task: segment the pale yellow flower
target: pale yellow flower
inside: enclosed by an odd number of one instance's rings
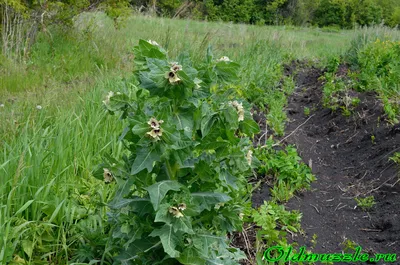
[[[111,97],[115,96],[114,95],[114,92],[113,91],[109,91],[108,96],[107,94],[105,101],[104,99],[103,104],[108,105],[110,102]]]
[[[231,62],[231,60],[226,56],[224,56],[219,59],[217,59],[217,62],[223,61],[226,62]]]
[[[182,66],[180,65],[176,62],[172,62],[171,65],[171,66],[170,70],[175,73],[178,71],[182,70]]]
[[[242,220],[243,220],[244,214],[242,213],[239,214],[239,219]]]
[[[161,125],[164,121],[162,120],[158,121],[157,119],[153,118],[151,118],[147,123],[154,129],[159,129]]]
[[[179,210],[184,211],[186,208],[187,207],[185,203],[180,203],[178,206],[178,208]]]
[[[147,132],[147,136],[148,135],[153,138],[157,141],[160,140],[161,135],[162,137],[162,132],[163,132],[162,128],[154,128],[149,132]]]
[[[111,183],[113,180],[114,179],[112,174],[107,168],[103,168],[104,174],[103,172],[104,182],[107,183]]]
[[[148,40],[148,44],[149,43],[152,45],[160,47],[160,46],[157,42],[152,40]]]
[[[174,217],[179,218],[183,217],[184,215],[180,212],[178,208],[174,207],[170,207],[169,209],[169,213],[171,213]]]
[[[251,165],[252,161],[252,157],[253,151],[252,150],[248,150],[246,157],[248,164]]]
[[[174,71],[169,71],[171,72],[167,72],[165,75],[165,78],[168,79],[171,84],[175,84],[179,82],[180,80],[181,82],[181,80]]]
[[[236,109],[238,116],[238,121],[243,121],[244,119],[244,109],[242,103],[239,103],[239,102],[235,100],[235,101],[229,103]]]

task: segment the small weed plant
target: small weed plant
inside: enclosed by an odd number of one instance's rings
[[[368,196],[364,198],[355,198],[356,201],[358,206],[359,207],[364,211],[366,211],[371,210],[374,205],[376,204],[375,200],[373,196]]]
[[[398,165],[400,165],[400,152],[396,152],[395,154],[394,152],[394,156],[393,154],[389,159]]]

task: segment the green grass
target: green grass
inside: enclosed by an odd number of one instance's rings
[[[0,169],[0,206],[0,264],[6,254],[7,256],[15,252],[22,256],[21,250],[27,251],[30,245],[35,246],[34,253],[42,254],[49,253],[48,259],[55,257],[66,260],[70,252],[69,248],[79,242],[79,238],[73,238],[83,219],[89,227],[101,226],[105,219],[105,204],[113,190],[91,176],[91,171],[101,160],[101,154],[110,153],[117,157],[121,155],[121,145],[116,142],[122,125],[106,114],[101,102],[107,91],[118,87],[118,80],[104,80],[100,78],[93,90],[81,96],[78,91],[70,91],[69,100],[75,101],[68,106],[58,106],[44,105],[40,111],[33,104],[25,103],[23,107],[25,109],[24,118],[18,123],[14,124],[6,118],[12,115],[12,110],[2,110],[1,124],[8,123],[9,132],[14,132],[14,136],[1,132],[6,136],[0,143],[1,152]],[[54,238],[48,241],[43,238]]]
[[[354,37],[361,32],[379,31],[384,34],[400,34],[383,28],[333,32],[310,28],[276,27],[265,27],[143,17],[132,17],[125,22],[125,26],[118,30],[113,28],[112,21],[101,14],[84,14],[77,20],[77,29],[66,32],[56,28],[49,29],[50,34],[40,34],[27,62],[15,63],[3,58],[0,62],[0,105],[0,114],[0,264],[7,264],[6,257],[17,260],[20,256],[32,263],[42,259],[42,264],[66,264],[78,247],[91,242],[90,234],[101,234],[106,217],[104,204],[112,194],[112,186],[107,186],[91,177],[91,171],[101,160],[102,153],[111,153],[115,157],[121,156],[122,148],[116,141],[123,125],[114,118],[106,115],[101,102],[109,90],[118,90],[122,85],[120,77],[130,76],[133,66],[132,46],[140,39],[153,39],[169,50],[172,58],[185,50],[195,60],[202,58],[208,46],[212,46],[216,57],[227,56],[242,64],[240,88],[242,95],[253,101],[268,105],[270,122],[278,133],[282,133],[285,114],[282,110],[285,104],[286,96],[293,88],[290,78],[281,90],[282,64],[293,59],[308,59],[324,65],[328,57],[339,56],[345,53]],[[94,259],[106,258],[95,251]],[[39,104],[43,109],[37,110]]]

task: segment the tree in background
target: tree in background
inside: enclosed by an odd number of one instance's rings
[[[355,1],[353,12],[354,12],[355,22],[360,25],[364,26],[366,25],[370,25],[374,23],[379,23],[383,20],[382,13],[382,7],[378,5],[377,1],[371,0],[357,0],[359,1]]]
[[[321,27],[326,26],[338,26],[343,28],[347,28],[352,26],[354,19],[352,15],[352,7],[351,2],[344,0],[321,0],[318,7],[315,12],[314,23]]]
[[[36,39],[37,33],[41,31],[50,34],[48,27],[55,24],[63,26],[67,29],[71,27],[73,18],[79,13],[96,9],[104,10],[109,16],[113,18],[116,25],[118,25],[118,18],[128,15],[131,11],[128,0],[123,0],[41,0],[0,0],[0,16],[1,26],[0,24],[2,53],[4,57],[19,60],[26,59],[29,54],[30,48]]]
[[[58,24],[63,26],[67,29],[71,27],[73,17],[82,12],[93,10],[102,10],[114,19],[114,25],[119,26],[121,22],[121,18],[126,17],[135,10],[140,13],[175,18],[190,18],[202,20],[220,21],[229,21],[237,23],[248,23],[260,25],[273,25],[288,24],[299,25],[336,26],[342,28],[350,28],[356,25],[369,25],[383,22],[387,25],[394,27],[400,23],[400,0],[395,0],[0,0],[0,24],[2,54],[6,57],[20,60],[27,57],[30,49],[36,38],[37,33],[41,31],[49,34],[48,25]]]
[[[395,27],[393,26],[400,25],[400,7],[396,7],[394,10],[394,11],[391,16],[388,20],[389,25]]]

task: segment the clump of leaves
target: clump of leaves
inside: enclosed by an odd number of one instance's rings
[[[360,207],[363,211],[367,211],[371,209],[376,203],[374,197],[375,196],[368,196],[364,198],[355,198],[356,201],[359,208]]]
[[[400,42],[386,40],[382,41],[378,39],[374,42],[370,42],[357,52],[357,58],[358,65],[360,69],[359,73],[356,77],[359,91],[373,91],[377,92],[384,106],[385,113],[389,122],[395,124],[399,122],[400,110],[399,104],[400,94],[399,86],[400,80]]]
[[[306,107],[304,107],[304,115],[309,116],[310,114],[310,108]]]
[[[300,228],[301,213],[297,211],[287,211],[283,205],[280,205],[274,202],[269,201],[264,203],[258,210],[254,209],[252,214],[255,224],[262,228],[257,231],[256,237],[257,259],[259,264],[263,264],[262,259],[263,251],[267,247],[278,245],[286,248],[288,245],[286,237],[287,233],[296,233],[300,231],[301,227]]]
[[[350,116],[355,108],[359,103],[360,101],[358,97],[353,94],[355,94],[352,90],[353,84],[352,79],[345,77],[337,77],[335,72],[326,72],[322,79],[324,80],[323,95],[323,102],[324,106],[333,110],[341,109],[344,116]]]
[[[111,113],[118,113],[129,123],[119,139],[124,142],[128,155],[121,161],[108,157],[97,172],[102,176],[104,167],[111,172],[117,183],[117,188],[114,198],[110,203],[109,221],[114,225],[112,236],[119,249],[119,255],[115,257],[116,263],[126,264],[130,262],[137,264],[235,264],[246,256],[238,249],[230,247],[226,234],[242,229],[242,213],[250,207],[247,179],[257,160],[252,156],[252,145],[250,138],[259,131],[257,123],[253,120],[249,110],[249,104],[240,99],[231,97],[224,86],[237,79],[238,64],[225,57],[215,60],[209,49],[204,63],[195,66],[187,55],[183,54],[174,60],[170,60],[166,51],[154,42],[140,40],[139,45],[134,48],[136,72],[132,82],[122,92],[110,94],[104,102]]]
[[[347,239],[342,243],[344,250],[345,251],[352,251],[356,250],[357,246],[359,246],[355,241],[348,239]]]
[[[274,184],[274,187],[271,192],[274,198],[279,201],[286,201],[290,199],[296,191],[307,189],[310,187],[311,182],[315,180],[315,176],[312,173],[310,168],[306,164],[302,163],[300,158],[296,150],[293,146],[288,146],[284,149],[280,146],[275,144],[273,140],[269,139],[266,145],[256,150],[255,155],[261,164],[257,172],[262,175],[272,176]]]
[[[396,152],[394,155],[389,158],[391,160],[397,164],[400,165],[400,152]]]

